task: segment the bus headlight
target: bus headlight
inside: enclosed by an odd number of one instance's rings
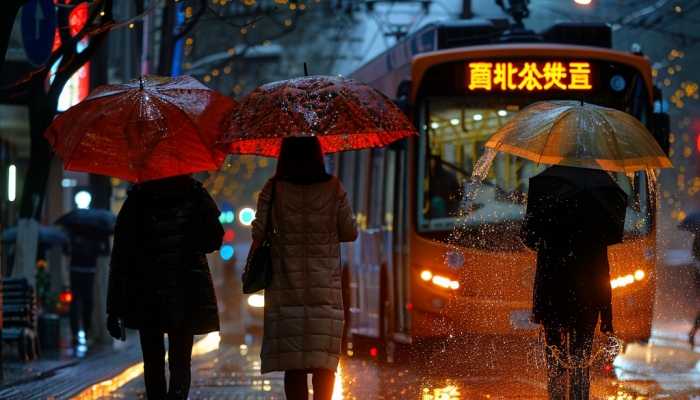
[[[434,274],[428,270],[424,270],[420,272],[420,278],[426,282],[430,282],[434,285],[446,289],[457,290],[460,286],[459,282],[445,276]]]
[[[634,283],[641,281],[645,279],[646,275],[645,271],[638,269],[634,273],[616,277],[610,281],[611,287],[613,289],[625,287]]]
[[[265,304],[264,297],[264,295],[258,294],[253,294],[249,296],[248,297],[247,302],[250,307],[257,308],[263,308]]]
[[[433,277],[431,271],[425,270],[423,270],[420,274],[421,279],[425,281],[430,281]]]

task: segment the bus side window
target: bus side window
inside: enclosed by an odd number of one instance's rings
[[[356,162],[355,174],[354,197],[355,212],[359,229],[366,229],[368,221],[368,193],[371,187],[371,177],[369,176],[370,150],[361,150],[355,158]]]
[[[369,223],[369,227],[375,229],[380,229],[383,224],[383,216],[384,212],[383,208],[384,182],[386,178],[385,169],[385,149],[372,149],[371,166],[371,181],[370,200]]]
[[[348,195],[348,197],[352,204],[353,211],[357,212],[356,207],[354,200],[354,196],[355,188],[354,190],[355,179],[354,175],[355,167],[355,160],[356,156],[354,152],[346,152],[340,154],[341,164],[340,170],[339,172],[339,176]]]
[[[340,164],[341,158],[340,154],[336,153],[335,154],[327,155],[325,158],[325,164],[327,173],[340,177],[340,172],[341,168]]]

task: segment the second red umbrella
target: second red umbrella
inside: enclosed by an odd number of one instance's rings
[[[412,124],[396,105],[384,95],[370,87],[355,80],[332,76],[309,76],[266,84],[258,88],[242,99],[240,109],[231,114],[230,126],[223,138],[230,152],[236,154],[254,154],[273,157],[278,157],[282,138],[295,136],[317,136],[325,153],[385,146],[392,142],[417,133]]]
[[[237,105],[233,100],[208,88],[193,78],[186,76],[172,78],[150,76],[124,84],[100,86],[84,100],[55,119],[45,134],[46,138],[63,161],[65,170],[95,173],[119,178],[133,182],[138,182],[218,169],[226,156],[215,146],[222,132],[224,116],[231,113]]]

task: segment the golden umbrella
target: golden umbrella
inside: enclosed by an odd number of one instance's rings
[[[485,147],[519,156],[538,163],[597,169],[614,172],[632,173],[638,171],[659,168],[671,168],[672,164],[649,131],[634,117],[622,111],[577,101],[562,101],[537,102],[523,109],[488,140]]]

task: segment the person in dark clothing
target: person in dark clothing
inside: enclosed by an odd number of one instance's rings
[[[66,250],[70,257],[70,283],[73,299],[70,308],[70,323],[74,345],[80,344],[79,334],[81,326],[86,338],[90,336],[94,299],[94,285],[97,261],[97,257],[109,254],[109,242],[106,236],[92,236],[75,229],[69,229],[70,245]]]
[[[696,284],[698,290],[700,290],[700,278],[696,278],[699,277],[700,277],[700,232],[695,232],[692,251],[695,260],[696,266],[696,277],[695,284]],[[691,349],[695,347],[695,337],[697,333],[700,328],[700,311],[696,316],[692,327],[689,333],[689,342]]]
[[[220,213],[215,203],[200,183],[187,175],[136,184],[131,190],[117,218],[110,271],[107,302],[108,328],[113,337],[123,339],[123,327],[139,330],[144,361],[144,376],[148,399],[187,399],[190,383],[190,365],[193,336],[219,330],[217,304],[211,276],[205,254],[220,248],[224,231],[218,219]],[[164,334],[168,334],[169,350],[170,384],[166,390],[164,363]]]
[[[627,196],[605,171],[580,168],[553,166],[530,180],[527,208],[522,234],[523,241],[530,248],[538,252],[533,295],[533,322],[543,324],[547,349],[549,399],[563,399],[567,397],[567,374],[569,382],[568,394],[570,399],[588,399],[589,383],[589,372],[586,364],[590,357],[595,329],[599,319],[601,331],[613,334],[611,291],[607,246],[622,242]]]

